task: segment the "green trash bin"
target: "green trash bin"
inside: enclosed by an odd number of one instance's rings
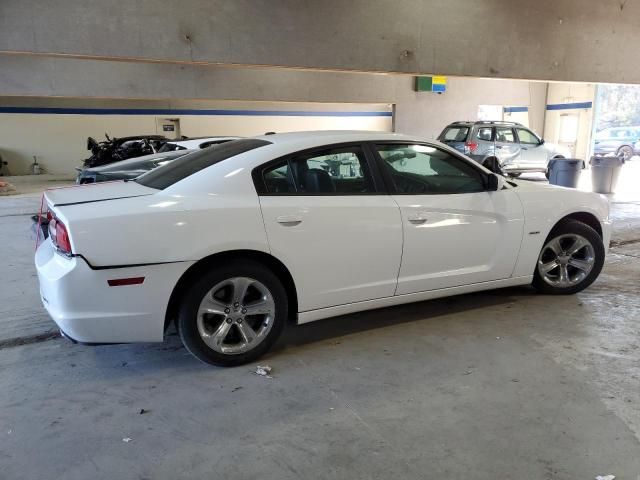
[[[585,160],[568,158],[557,158],[549,161],[548,165],[549,179],[549,184],[566,187],[577,188],[581,172],[581,170],[585,168]]]
[[[624,162],[622,158],[615,156],[609,156],[603,157],[593,156],[590,160],[591,171],[593,191],[599,193],[607,194],[614,193],[617,183],[621,168]]]

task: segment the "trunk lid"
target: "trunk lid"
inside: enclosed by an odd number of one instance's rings
[[[158,192],[156,189],[150,188],[139,184],[133,181],[116,181],[94,184],[87,184],[49,189],[44,192],[45,200],[48,206],[56,207],[68,205],[98,202],[116,199],[128,198],[140,196],[151,195]]]

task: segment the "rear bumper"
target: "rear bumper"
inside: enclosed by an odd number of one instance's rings
[[[110,269],[93,270],[82,257],[67,258],[57,253],[49,238],[37,250],[35,260],[40,287],[40,295],[44,306],[49,314],[66,336],[82,343],[118,343],[163,341],[165,314],[171,293],[179,278],[193,262],[188,262]],[[142,284],[110,287],[107,280],[133,277],[145,277]]]

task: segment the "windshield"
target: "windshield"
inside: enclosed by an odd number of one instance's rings
[[[257,139],[241,139],[217,145],[185,155],[177,159],[170,163],[157,168],[137,178],[135,181],[140,184],[152,188],[162,190],[195,173],[214,164],[245,152],[267,145],[271,144],[271,142]]]

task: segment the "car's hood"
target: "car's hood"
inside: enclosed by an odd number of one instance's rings
[[[47,205],[57,207],[67,205],[96,202],[114,199],[128,198],[156,194],[157,190],[141,185],[133,181],[115,181],[95,184],[90,184],[80,185],[50,189],[45,191],[44,195]]]
[[[542,181],[538,182],[529,180],[521,180],[512,178],[508,178],[508,182],[516,185],[516,191],[524,191],[522,190],[531,191],[544,191],[553,190],[564,187],[555,186]]]
[[[554,143],[549,142],[545,142],[544,146],[551,154],[551,156],[560,155],[565,156],[563,157],[568,158],[572,155],[568,147]]]

